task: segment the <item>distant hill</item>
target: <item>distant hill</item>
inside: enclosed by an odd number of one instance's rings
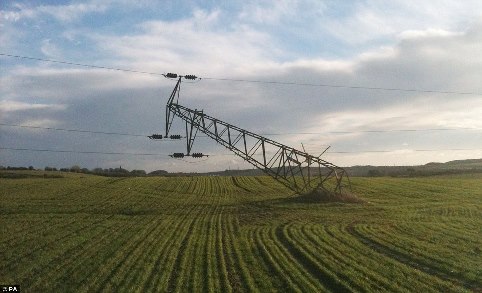
[[[390,176],[400,177],[413,176],[424,176],[450,174],[475,173],[482,173],[482,159],[469,159],[467,160],[456,160],[443,163],[436,163],[432,162],[424,165],[412,166],[373,166],[369,165],[363,166],[344,167],[350,176],[361,177]],[[199,173],[190,173],[176,174],[179,175],[187,175],[194,176],[198,175],[219,176],[261,176],[266,174],[259,169],[245,169],[243,170],[229,170],[213,172]]]
[[[474,173],[482,173],[482,159],[469,159],[467,160],[456,160],[443,163],[436,163],[432,162],[424,165],[412,166],[354,166],[345,168],[350,175],[351,176],[419,176],[436,175],[451,174]]]

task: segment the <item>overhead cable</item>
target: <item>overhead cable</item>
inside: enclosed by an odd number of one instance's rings
[[[0,150],[25,151],[40,152],[63,153],[93,154],[110,155],[120,155],[143,156],[171,156],[167,154],[155,153],[141,153],[119,152],[112,152],[90,151],[61,150],[49,149],[23,148],[5,147],[0,147]],[[338,154],[349,154],[372,153],[390,153],[403,151],[408,152],[427,152],[450,151],[482,151],[482,149],[478,148],[465,149],[461,148],[454,148],[450,149],[411,149],[389,150],[374,150],[352,151],[328,151],[325,153]],[[213,154],[209,156],[230,156],[235,154],[227,153],[223,153],[221,154]]]
[[[286,85],[333,88],[358,89],[368,90],[387,91],[412,92],[445,94],[468,95],[482,95],[482,93],[463,91],[449,91],[426,89],[400,88],[382,87],[362,86],[335,84],[314,83],[292,82],[263,80],[243,79],[228,78],[208,77],[199,77],[199,79],[221,81],[240,82],[265,84]],[[12,58],[25,59],[46,62],[93,68],[110,70],[134,73],[161,76],[166,76],[166,73],[152,72],[129,69],[95,65],[66,61],[56,60],[34,57],[10,54],[4,53],[0,53],[0,56],[8,57]]]
[[[416,129],[399,129],[377,130],[368,130],[346,131],[338,131],[316,132],[297,132],[275,133],[262,133],[259,135],[270,136],[300,135],[310,135],[333,134],[343,134],[366,133],[379,133],[402,132],[418,132],[441,131],[450,131],[473,130],[482,130],[482,128],[459,127],[457,128],[438,128]],[[58,131],[88,133],[108,135],[132,136],[135,137],[147,137],[150,135],[144,134],[125,133],[119,132],[111,132],[90,130],[76,129],[59,128],[49,127],[45,127],[30,125],[12,124],[4,123],[0,123],[0,127],[15,127],[33,129],[40,129]],[[200,135],[196,137],[208,137],[204,135]]]

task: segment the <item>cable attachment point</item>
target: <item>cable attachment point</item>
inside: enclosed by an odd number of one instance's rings
[[[175,73],[166,73],[168,74],[164,74],[164,77],[169,78],[176,78],[179,76]]]
[[[193,80],[197,79],[197,76],[193,75],[185,75],[184,78],[186,79]]]
[[[160,134],[153,134],[147,137],[150,139],[154,139],[159,140],[157,139],[161,139],[164,137]]]

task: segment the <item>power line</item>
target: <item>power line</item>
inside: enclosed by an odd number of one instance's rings
[[[286,85],[304,86],[315,87],[340,88],[351,89],[377,90],[382,91],[391,91],[408,92],[431,93],[447,94],[468,95],[482,95],[481,93],[472,92],[452,91],[428,90],[418,89],[396,88],[379,87],[359,86],[355,86],[335,84],[327,84],[309,83],[291,82],[275,81],[253,80],[241,79],[219,78],[203,77],[201,78],[206,80],[229,81],[236,82],[259,83],[267,84]]]
[[[354,151],[328,151],[325,153],[342,154],[349,154],[370,153],[387,153],[403,151],[418,152],[428,152],[449,151],[478,151],[482,150],[482,149],[476,149],[478,148],[472,149],[453,148],[451,149],[411,149],[391,150],[374,150]]]
[[[376,133],[399,132],[416,132],[439,131],[449,131],[472,130],[482,130],[482,128],[459,127],[457,128],[437,128],[415,129],[399,129],[377,130],[367,130],[345,131],[338,131],[316,132],[298,132],[276,133],[266,133],[261,135],[271,136],[286,135],[297,135],[302,134],[306,135],[321,134],[343,134],[366,133]]]
[[[26,151],[39,152],[65,153],[89,154],[93,154],[114,155],[122,155],[143,156],[170,156],[166,154],[152,153],[140,153],[118,152],[111,152],[89,151],[85,151],[63,150],[42,149],[24,148],[16,148],[4,147],[0,147],[0,150]]]
[[[332,134],[343,134],[366,133],[379,133],[402,132],[417,132],[440,131],[450,131],[473,130],[482,130],[481,128],[458,127],[460,128],[438,128],[416,129],[400,129],[378,130],[369,130],[347,131],[340,131],[318,132],[298,132],[276,133],[262,133],[259,135],[268,136],[274,136],[297,135],[309,135]],[[133,136],[131,137],[147,137],[147,134],[136,134],[132,133],[112,132],[100,131],[77,129],[58,128],[50,127],[45,127],[29,125],[12,124],[4,123],[0,123],[0,127],[15,127],[33,129],[39,129],[57,131],[88,133],[108,135]],[[204,135],[200,135],[196,137],[208,137]]]
[[[369,90],[388,91],[410,92],[429,93],[447,94],[466,95],[482,95],[481,93],[474,92],[454,91],[429,90],[419,89],[397,88],[361,86],[356,86],[336,84],[307,83],[261,80],[240,79],[228,78],[204,77],[199,77],[200,79],[222,81],[239,82],[264,84],[287,85],[301,86],[320,87],[334,88],[357,89]],[[151,72],[129,69],[104,66],[91,65],[87,64],[56,60],[35,57],[16,55],[4,53],[0,53],[0,56],[3,56],[13,58],[33,60],[45,62],[64,64],[84,67],[102,69],[134,73],[161,76],[165,76],[165,73]]]
[[[111,135],[129,136],[138,137],[146,137],[149,135],[139,134],[125,133],[115,132],[95,131],[91,130],[73,129],[60,128],[46,127],[27,125],[12,124],[0,123],[0,126],[19,127],[19,128],[40,129],[48,130],[61,131],[71,132],[90,133],[96,134]]]
[[[101,66],[87,64],[64,61],[48,59],[34,57],[26,56],[15,55],[3,53],[0,53],[0,56],[23,59],[33,60],[45,62],[64,64],[90,68],[103,69],[109,70],[126,72],[144,74],[162,76],[165,74],[161,73],[157,73],[151,72],[141,71],[130,69],[117,68],[113,67]]]
[[[119,152],[112,152],[90,151],[59,150],[47,149],[23,148],[1,147],[0,146],[0,150],[24,151],[39,152],[64,153],[91,154],[112,155],[119,155],[142,156],[169,156],[168,154],[152,153],[141,153]],[[340,154],[348,154],[371,153],[387,153],[403,151],[420,152],[427,152],[450,151],[478,151],[482,150],[477,148],[471,149],[451,148],[453,149],[414,149],[392,150],[375,150],[353,151],[328,151],[325,153]],[[235,154],[227,153],[221,154],[213,154],[209,156],[230,156]]]

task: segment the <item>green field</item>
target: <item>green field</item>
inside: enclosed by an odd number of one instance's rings
[[[365,203],[321,203],[290,196],[291,192],[268,177],[188,177],[110,178],[76,174],[63,174],[64,178],[0,178],[0,284],[19,284],[22,292],[129,292],[210,291],[215,292],[260,291],[337,292],[348,291],[457,292],[482,290],[482,174],[415,178],[352,178],[353,190]]]

